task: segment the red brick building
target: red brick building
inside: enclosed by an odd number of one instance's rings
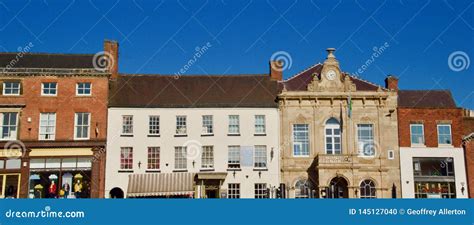
[[[398,121],[401,169],[402,194],[403,198],[468,198],[467,191],[468,185],[466,180],[464,156],[462,146],[463,128],[462,109],[457,107],[449,91],[443,90],[423,90],[411,91],[399,90]]]
[[[110,76],[117,73],[117,54],[118,47],[116,42],[106,41],[104,47],[106,53],[92,54],[54,54],[32,53],[0,53],[0,84],[1,90],[0,101],[1,145],[5,148],[0,158],[0,197],[21,198],[89,198],[103,197],[105,166],[105,154],[107,119],[108,83]]]
[[[474,111],[466,110],[464,114],[463,121],[463,128],[464,126],[463,135],[464,133],[463,141],[463,145],[465,157],[466,165],[466,172],[468,181],[469,193],[469,198],[474,198]]]

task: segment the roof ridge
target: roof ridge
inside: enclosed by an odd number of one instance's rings
[[[223,74],[180,74],[182,75],[174,74],[143,74],[123,73],[119,73],[120,76],[145,76],[174,77],[178,76],[183,77],[220,77],[218,76],[225,77],[242,77],[259,76],[263,77],[270,76],[267,74],[227,74],[229,75]]]
[[[57,53],[39,52],[0,52],[0,55],[15,54],[20,54],[20,53],[24,55],[57,55],[74,56],[92,56],[96,54],[94,53]]]
[[[311,69],[312,69],[319,65],[322,65],[322,63],[318,62],[318,63],[311,66],[303,70],[287,79],[281,82],[285,82],[290,80],[310,70]]]
[[[398,91],[420,91],[418,92],[425,91],[443,91],[450,92],[450,90],[448,89],[401,89]]]
[[[356,79],[374,86],[379,87],[384,90],[388,90],[388,89],[380,85],[364,79],[358,77],[352,74],[346,73],[346,74],[352,78]]]

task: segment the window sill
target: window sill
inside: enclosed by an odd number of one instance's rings
[[[42,93],[41,97],[57,97],[57,95],[43,95]]]
[[[186,169],[176,169],[171,172],[188,172],[188,170]]]
[[[144,171],[147,173],[161,173],[161,170],[157,169],[159,170],[153,170],[152,169]]]
[[[254,134],[254,136],[267,136],[266,133],[256,133],[258,134]]]
[[[208,172],[215,171],[215,169],[213,168],[202,168],[201,167],[200,172]]]
[[[160,134],[148,134],[147,137],[160,137]]]
[[[226,134],[229,136],[240,136],[240,132],[239,134]]]
[[[213,132],[212,134],[201,134],[202,137],[213,136],[214,136]]]
[[[455,147],[451,144],[438,144],[438,147],[453,148]]]
[[[131,134],[121,134],[120,137],[132,137],[135,135]]]
[[[118,173],[132,173],[135,171],[131,170],[118,170]]]
[[[240,168],[228,168],[227,171],[242,171],[242,169]]]
[[[268,168],[254,168],[253,171],[268,171]]]
[[[174,137],[186,137],[189,135],[185,134],[175,134]]]
[[[77,141],[87,141],[91,139],[89,138],[75,138],[72,140]]]
[[[411,144],[411,147],[416,148],[422,148],[427,146],[423,144],[422,144]]]
[[[93,96],[91,94],[87,95],[79,95],[77,93],[75,97],[84,97],[89,98]]]
[[[17,94],[19,95],[15,94],[3,94],[3,96],[12,97],[22,97],[22,95]]]

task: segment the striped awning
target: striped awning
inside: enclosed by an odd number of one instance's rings
[[[194,181],[195,173],[151,173],[149,174],[133,174],[129,175],[129,180],[127,193],[127,197],[145,197],[162,196],[185,195],[190,195],[194,194]]]

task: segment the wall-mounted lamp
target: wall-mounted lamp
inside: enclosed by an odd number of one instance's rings
[[[234,169],[233,174],[234,179],[236,175],[236,171]]]
[[[195,160],[193,160],[192,163],[193,169],[195,166]]]
[[[138,163],[138,168],[140,169],[142,163],[141,162],[140,160]]]
[[[258,174],[259,176],[260,179],[261,177],[262,172],[260,170]]]
[[[461,189],[461,193],[464,195],[465,187],[464,189],[465,183],[463,182],[461,182],[461,187],[462,185]]]
[[[355,195],[356,199],[358,195],[358,189],[355,189],[354,191]]]
[[[270,152],[270,156],[271,160],[272,161],[274,157],[274,148],[272,147]]]

